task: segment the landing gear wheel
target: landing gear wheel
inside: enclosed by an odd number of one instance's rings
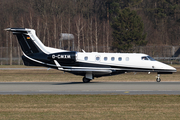
[[[161,79],[159,78],[156,79],[157,82],[161,82]]]
[[[157,76],[157,77],[156,81],[159,82],[161,82],[160,75],[159,73]]]
[[[84,77],[83,79],[83,83],[89,83],[91,80],[87,78]]]

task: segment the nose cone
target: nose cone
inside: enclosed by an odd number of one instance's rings
[[[170,73],[174,72],[177,72],[176,68],[173,67],[169,65],[159,62],[157,62],[157,66],[158,68],[157,69],[161,70],[158,72],[172,72]],[[155,66],[155,68],[156,68],[156,67]]]
[[[167,67],[165,68],[169,71],[173,72],[177,72],[176,68],[172,67],[173,66],[166,65]]]

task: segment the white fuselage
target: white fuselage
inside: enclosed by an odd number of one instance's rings
[[[170,66],[165,64],[158,61],[153,61],[149,59],[144,60],[143,57],[147,57],[149,55],[138,53],[97,53],[99,52],[86,53],[78,52],[77,55],[77,59],[76,57],[77,62],[89,63],[91,64],[104,65],[113,66],[124,67],[131,68],[144,69],[157,70],[155,69],[164,70],[176,70],[176,69]]]

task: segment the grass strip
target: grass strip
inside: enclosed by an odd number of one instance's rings
[[[103,120],[126,119],[140,120],[149,119],[161,119],[165,120],[174,119],[180,119],[180,95],[0,95],[0,119],[6,119],[10,120],[19,119],[17,120],[34,119],[38,120],[45,119],[51,120],[57,119],[66,120],[75,119],[82,120],[86,119],[89,120],[96,119]]]
[[[67,82],[82,82],[82,76],[79,76],[73,75],[69,73],[65,73],[61,71],[50,69],[52,70],[46,71],[48,70],[0,70],[0,82],[60,82],[58,81]],[[131,82],[138,81],[150,81],[154,82],[156,78],[157,74],[156,73],[152,73],[149,75],[146,73],[135,73],[137,74],[132,73],[128,73],[126,74],[122,74],[114,76],[109,76],[98,78],[96,78],[92,81],[99,81],[97,82],[104,81],[133,81]],[[178,72],[173,74],[161,75],[162,82],[163,81],[180,81],[180,73],[178,70]]]

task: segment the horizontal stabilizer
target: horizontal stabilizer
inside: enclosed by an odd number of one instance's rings
[[[26,33],[30,31],[30,29],[22,28],[7,28],[3,30],[8,31],[12,31],[13,33],[17,32]]]
[[[6,31],[11,31],[11,28],[5,28],[7,29],[3,29]]]

